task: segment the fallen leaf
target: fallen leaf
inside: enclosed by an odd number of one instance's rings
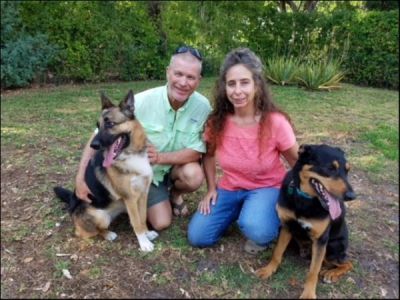
[[[43,286],[42,291],[46,293],[49,289],[51,285],[51,281],[49,281]]]
[[[289,280],[289,284],[293,287],[295,287],[299,285],[298,280],[295,278],[290,278]]]
[[[69,270],[66,269],[62,269],[62,271],[63,275],[69,279],[72,279],[72,277],[69,271]]]
[[[348,277],[346,281],[352,283],[352,284],[356,284],[356,282],[352,277]]]
[[[190,298],[190,296],[188,292],[182,288],[179,288],[182,295],[183,295],[187,298]]]
[[[23,260],[25,262],[23,263],[28,263],[32,261],[34,258],[32,257],[28,257]]]
[[[74,254],[70,256],[70,259],[74,261],[77,261],[78,259],[78,255],[76,254]]]

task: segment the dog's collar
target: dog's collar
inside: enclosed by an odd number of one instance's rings
[[[309,199],[312,199],[313,197],[303,191],[299,188],[295,187],[293,180],[292,180],[289,185],[287,191],[289,196],[290,195],[297,194],[298,196]]]

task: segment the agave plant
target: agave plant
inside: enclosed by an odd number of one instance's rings
[[[340,81],[344,78],[345,73],[340,70],[340,65],[339,61],[335,60],[331,60],[327,61],[314,62],[306,63],[302,63],[300,66],[296,76],[296,79],[299,85],[303,86],[308,89],[317,90],[330,90],[340,88]]]
[[[265,73],[267,78],[276,84],[281,85],[291,84],[296,83],[294,79],[299,66],[299,62],[297,59],[290,57],[274,57],[267,60]]]

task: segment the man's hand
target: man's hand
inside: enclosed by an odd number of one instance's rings
[[[93,201],[89,198],[89,194],[91,195],[90,189],[88,187],[85,181],[83,180],[78,180],[77,178],[76,183],[75,192],[77,197],[82,200],[86,202],[90,203]]]
[[[158,164],[160,161],[160,155],[158,151],[156,149],[153,144],[148,143],[147,146],[147,152],[150,163],[151,164]]]

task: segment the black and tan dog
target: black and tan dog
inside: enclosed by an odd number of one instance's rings
[[[280,264],[284,253],[292,237],[299,242],[300,248],[304,248],[307,244],[311,244],[311,263],[301,298],[316,298],[316,288],[319,274],[325,282],[334,282],[353,268],[346,256],[348,244],[348,232],[345,220],[345,207],[343,201],[355,200],[355,194],[347,178],[350,167],[345,158],[344,153],[340,148],[323,145],[301,145],[298,160],[293,169],[285,176],[277,206],[277,211],[282,225],[277,243],[273,251],[272,258],[268,265],[256,271],[256,275],[264,279],[268,278],[276,271]],[[327,265],[327,269],[321,270],[323,262]]]
[[[85,173],[85,180],[94,197],[90,197],[92,201],[90,204],[77,198],[75,193],[60,187],[54,187],[55,194],[67,204],[75,226],[75,234],[82,238],[89,238],[99,234],[108,240],[114,240],[118,235],[108,230],[111,221],[122,212],[127,212],[142,251],[152,251],[154,246],[151,241],[159,235],[154,231],[149,231],[146,222],[148,191],[153,175],[146,151],[146,135],[141,125],[136,119],[134,113],[134,96],[131,89],[125,98],[120,102],[119,106],[115,106],[103,93],[101,94],[102,112],[98,122],[98,133],[93,139],[90,146],[98,151],[88,164]]]

